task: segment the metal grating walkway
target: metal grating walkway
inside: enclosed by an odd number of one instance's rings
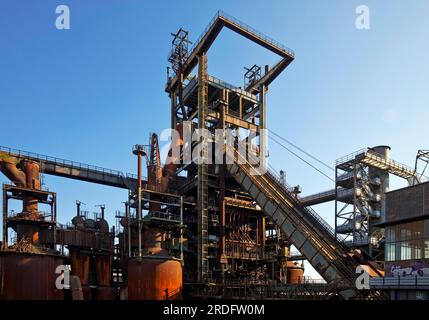
[[[1,155],[18,160],[25,159],[35,161],[41,164],[42,173],[94,183],[116,187],[126,189],[134,189],[137,184],[137,175],[125,174],[119,171],[73,161],[39,154],[20,150],[13,149],[6,147],[0,146],[0,155]]]

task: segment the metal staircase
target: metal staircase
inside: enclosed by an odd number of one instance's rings
[[[415,170],[405,165],[393,160],[386,158],[374,151],[369,148],[365,148],[337,160],[337,167],[346,170],[356,163],[362,163],[371,167],[387,171],[392,174],[411,181],[416,175]]]
[[[259,175],[255,174],[256,168],[251,165],[244,156],[235,150],[234,164],[227,164],[227,169],[234,178],[252,197],[264,211],[268,215],[280,226],[285,234],[309,262],[325,280],[330,286],[334,286],[342,297],[346,299],[354,298],[363,294],[356,289],[354,281],[357,275],[355,271],[359,264],[367,265],[375,274],[379,272],[371,266],[365,263],[365,258],[357,252],[351,254],[345,244],[336,240],[334,230],[315,212],[302,204],[274,174],[268,171]]]

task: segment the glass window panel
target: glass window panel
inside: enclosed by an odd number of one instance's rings
[[[424,250],[425,254],[424,252],[424,258],[429,258],[429,240],[425,240],[424,243],[425,244],[424,247],[425,247]]]
[[[400,243],[400,260],[410,260],[411,258],[411,249],[410,244],[406,241]]]
[[[389,227],[387,228],[386,229],[386,243],[390,243],[395,241],[395,228],[393,227]]]
[[[411,250],[411,259],[421,259],[422,257],[422,242],[419,240],[414,240],[410,242]]]
[[[396,260],[401,260],[401,242],[396,242],[395,245],[395,254]]]
[[[401,231],[400,240],[409,240],[411,237],[411,230],[407,229],[410,227],[407,224],[403,224],[405,225],[402,225]]]
[[[386,260],[389,261],[394,261],[395,259],[395,243],[390,243],[386,245]]]
[[[412,235],[413,239],[421,239],[423,231],[423,221],[416,221],[412,223],[411,231],[412,229]]]

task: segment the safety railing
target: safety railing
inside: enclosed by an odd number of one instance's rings
[[[341,279],[345,280],[348,283],[352,283],[352,280],[355,275],[354,273],[353,266],[340,259],[333,257],[337,256],[337,257],[343,253],[348,252],[348,249],[341,241],[335,240],[335,234],[333,228],[331,227],[321,218],[313,211],[307,210],[300,205],[293,197],[289,195],[287,199],[294,202],[294,207],[300,207],[301,210],[305,212],[306,217],[301,217],[304,219],[310,220],[311,222],[310,228],[315,230],[319,235],[320,232],[325,233],[324,237],[327,245],[323,246],[323,250],[327,252],[329,255],[333,255],[330,258],[332,263],[341,271],[342,275]],[[283,194],[288,195],[287,190],[288,185],[282,186],[279,182],[277,187],[283,190]],[[267,176],[274,182],[272,178],[277,179],[268,172],[264,175]],[[334,243],[337,244],[337,248],[332,247]],[[308,224],[304,221],[300,222],[305,225]],[[343,284],[337,283],[339,284],[334,285],[345,285]]]
[[[424,287],[429,289],[429,275],[419,276],[419,275],[411,276],[407,276],[401,277],[402,276],[388,277],[375,277],[370,279],[370,285],[371,289],[376,289],[409,288],[413,288],[420,289]]]
[[[126,178],[132,178],[137,179],[137,176],[132,174],[124,174],[123,172],[102,167],[64,159],[59,158],[21,150],[11,148],[3,146],[0,146],[0,151],[6,153],[11,156],[17,156],[21,158],[38,161],[45,161],[53,163],[53,164],[66,166],[75,169],[84,169],[86,170],[109,175],[114,176]],[[146,179],[145,177],[142,178]]]
[[[303,279],[299,279],[299,283],[308,284],[326,284],[327,282],[323,279],[314,279],[308,276],[304,276]]]
[[[26,219],[30,216],[32,220],[35,219],[36,216],[37,218],[36,220],[44,221],[47,218],[51,218],[51,222],[53,217],[52,217],[51,213],[48,213],[44,211],[26,212],[17,212],[13,210],[10,210],[7,215],[9,217],[7,218],[17,219],[21,219],[25,220]]]
[[[411,168],[406,165],[403,164],[391,159],[389,159],[370,149],[366,150],[366,155],[368,155],[372,158],[381,163],[383,163],[387,165],[393,169],[394,170],[398,170],[411,176],[415,175],[414,169]]]
[[[340,158],[336,160],[336,166],[347,163],[354,160],[358,158],[358,157],[364,159],[365,157],[369,157],[380,163],[383,163],[390,167],[390,168],[398,170],[409,175],[414,176],[415,174],[414,170],[408,166],[398,162],[389,158],[389,159],[369,148],[364,148],[359,150]]]
[[[278,188],[281,193],[286,196],[288,200],[292,202],[294,208],[299,208],[300,212],[305,212],[301,219],[306,219],[311,221],[311,225],[310,228],[315,230],[319,234],[321,232],[325,233],[324,238],[328,245],[324,247],[331,255],[340,255],[349,251],[343,242],[343,239],[335,235],[334,229],[312,209],[304,207],[288,190],[289,186],[281,181],[279,176],[269,170],[263,175],[274,183],[274,188]],[[334,259],[333,262],[339,270],[340,269],[344,277],[348,279],[354,277],[355,275],[350,265],[338,259]],[[240,162],[243,161],[249,165],[247,166],[253,166],[235,149],[235,155]],[[337,249],[332,248],[332,244],[337,244]],[[244,171],[246,166],[239,165]],[[255,159],[249,159],[253,164]],[[305,221],[302,221],[303,225],[307,225]],[[249,154],[246,156],[252,157],[253,155]],[[337,250],[341,248],[341,252]]]
[[[170,213],[156,211],[152,211],[150,212],[142,218],[145,219],[160,219],[169,221],[174,222],[180,222],[180,217],[181,216]]]
[[[312,208],[303,206],[299,199],[291,197],[291,199],[294,199],[296,203],[300,206],[301,210],[305,211],[308,217],[313,218],[315,222],[317,222],[319,226],[329,234],[330,234],[333,239],[341,243],[344,239],[338,235],[336,240],[335,236],[335,232],[334,228],[329,225],[326,221],[315,212]],[[267,174],[271,176],[277,183],[279,188],[281,188],[286,194],[290,194],[290,190],[291,186],[281,180],[279,175],[271,170],[268,169]]]
[[[188,56],[192,56],[193,53],[201,43],[204,38],[208,32],[214,25],[218,18],[223,18],[234,24],[244,30],[254,35],[273,46],[289,55],[290,57],[295,58],[295,52],[291,49],[287,47],[279,42],[264,34],[258,31],[252,27],[245,23],[239,20],[231,15],[219,10],[212,19],[204,30],[197,39],[193,43],[193,44],[188,51]]]
[[[330,287],[327,283],[322,281],[318,282],[309,282],[306,280],[302,280],[298,283],[278,284],[273,284],[271,280],[261,281],[253,281],[249,279],[235,280],[229,279],[222,283],[216,282],[214,283],[211,281],[210,285],[201,286],[200,284],[192,285],[192,289],[190,291],[191,296],[197,296],[201,298],[211,298],[258,299],[315,299],[320,300],[324,297],[328,298],[330,291]]]
[[[250,93],[231,84],[217,78],[209,75],[208,78],[208,82],[210,83],[216,84],[222,87],[238,93],[254,101],[258,101],[257,100],[256,96]]]
[[[368,149],[369,148],[364,148],[346,155],[342,157],[337,159],[336,161],[336,165],[338,165],[346,163],[355,159],[357,155],[364,154]]]
[[[258,31],[252,27],[245,23],[239,20],[231,15],[226,13],[222,11],[218,11],[217,16],[217,17],[221,17],[225,18],[234,24],[245,30],[250,33],[255,35],[262,39],[266,42],[279,49],[287,53],[290,57],[295,57],[295,52],[291,49],[270,37]]]

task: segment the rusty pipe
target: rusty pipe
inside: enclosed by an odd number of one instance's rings
[[[141,257],[142,255],[142,237],[141,233],[142,227],[142,216],[141,218],[142,210],[142,204],[141,206],[142,198],[142,155],[146,155],[146,153],[143,146],[141,145],[135,145],[133,149],[133,154],[137,155],[138,161],[138,198],[137,210],[138,230],[138,256]]]
[[[26,187],[32,189],[40,190],[41,185],[40,184],[40,166],[37,162],[29,160],[22,160],[20,164],[22,168],[25,173],[26,179]]]
[[[37,162],[29,160],[22,160],[20,165],[25,174],[25,187],[31,189],[40,190],[41,185],[40,182],[40,166]],[[38,211],[38,200],[31,196],[23,196],[23,211],[32,214],[36,218],[36,214]]]
[[[142,198],[142,194],[141,196],[142,190],[142,157],[141,153],[138,153],[137,158],[138,156],[138,210],[137,214],[138,224],[138,254],[140,258],[142,255],[142,234],[141,236],[142,228],[141,220],[142,208],[141,204]]]
[[[180,154],[184,145],[183,134],[183,122],[178,124],[176,129],[179,135],[174,135],[169,150],[164,168],[164,178],[163,176],[161,191],[164,192],[167,190],[171,180],[173,180],[176,174],[177,163],[181,162],[180,161]],[[179,151],[174,153],[173,150]]]
[[[5,158],[0,158],[0,169],[3,174],[13,183],[20,186],[25,186],[26,182],[26,180],[25,173],[19,169],[18,169],[16,161],[11,160],[13,159]]]

